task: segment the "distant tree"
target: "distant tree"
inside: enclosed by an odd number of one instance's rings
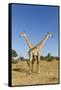
[[[39,59],[44,60],[44,57],[42,56],[39,57],[41,58]]]
[[[47,56],[49,57],[47,58],[51,57],[51,55],[49,52]]]
[[[47,57],[47,61],[52,61],[52,58],[50,53],[48,53]]]
[[[12,57],[16,57],[18,55],[16,51],[14,50],[12,50]]]
[[[56,60],[59,60],[59,57],[55,57]]]
[[[22,62],[24,59],[24,57],[21,57]]]

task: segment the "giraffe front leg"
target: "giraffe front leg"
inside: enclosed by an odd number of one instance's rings
[[[34,58],[32,61],[32,73],[34,70]]]
[[[31,74],[32,66],[32,61],[30,59],[29,66],[29,74]]]
[[[31,74],[32,66],[32,55],[30,55],[29,58],[29,74]]]
[[[37,61],[37,73],[40,73],[40,56],[38,52]]]

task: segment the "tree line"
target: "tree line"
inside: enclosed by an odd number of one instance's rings
[[[55,60],[59,60],[59,57],[55,56],[52,56],[51,53],[48,53],[47,56],[40,56],[40,60],[44,60],[42,61],[48,60],[46,61],[51,61],[55,59]],[[14,58],[18,56],[17,52],[14,50],[12,50],[12,58],[14,61]],[[24,58],[24,57],[18,57],[17,62],[19,60],[24,61],[25,60],[29,60]],[[13,61],[12,60],[12,62],[13,62]]]

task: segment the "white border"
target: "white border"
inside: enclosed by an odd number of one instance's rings
[[[17,89],[15,90],[19,89],[17,90],[23,89],[24,90],[31,89],[29,90],[33,89],[38,90],[36,89],[41,90],[39,89],[43,90],[41,89],[46,90],[47,89],[48,90],[50,89],[53,90],[51,89],[60,90],[61,83],[60,85],[50,85],[36,86],[21,87],[19,87],[11,88],[7,86],[8,80],[8,3],[16,3],[14,2],[19,3],[33,4],[37,4],[52,5],[59,5],[61,9],[61,4],[60,5],[61,1],[61,0],[0,0],[0,90],[3,90],[7,89],[5,90],[10,89],[14,89],[12,90]],[[60,11],[60,16],[61,14],[61,10]],[[61,18],[60,21],[61,23]],[[61,35],[60,38],[61,40]]]

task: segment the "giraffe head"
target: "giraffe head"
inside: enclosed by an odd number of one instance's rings
[[[51,32],[48,32],[47,35],[49,37],[53,37],[53,36]]]
[[[22,32],[20,36],[22,37],[27,35],[26,34],[25,32],[24,32]]]

